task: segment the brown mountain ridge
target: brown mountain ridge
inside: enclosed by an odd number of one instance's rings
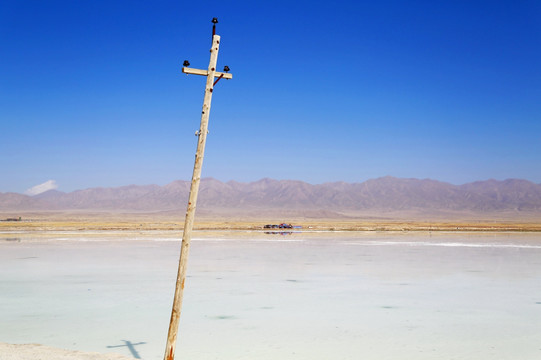
[[[518,179],[478,181],[462,185],[456,185],[429,179],[407,179],[387,176],[358,183],[334,182],[315,185],[295,180],[275,180],[266,178],[255,182],[243,183],[234,181],[224,182],[211,178],[202,179],[198,202],[198,214],[244,215],[291,213],[303,216],[326,217],[377,216],[382,217],[455,216],[470,217],[495,216],[501,218],[538,218],[541,213],[541,185]],[[0,212],[26,211],[71,211],[166,212],[185,211],[190,182],[178,180],[163,186],[155,185],[133,185],[111,188],[92,188],[66,193],[54,190],[33,196],[11,193],[0,193]]]

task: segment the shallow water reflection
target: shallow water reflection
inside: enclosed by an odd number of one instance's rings
[[[239,236],[230,234],[209,237],[199,236],[192,244],[177,351],[177,358],[204,359],[453,359],[536,359],[540,357],[541,313],[541,236],[533,234],[387,234],[359,233],[337,234],[292,234],[285,237],[260,233]],[[56,241],[50,237],[45,241],[0,241],[0,339],[5,342],[32,343],[89,351],[108,352],[113,351],[147,360],[163,358],[179,252],[179,241],[121,240],[116,236],[114,241]],[[128,346],[119,339],[132,339]]]

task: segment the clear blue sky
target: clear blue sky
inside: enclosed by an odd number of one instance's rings
[[[541,1],[275,1],[262,3],[254,1],[39,1],[7,0],[0,3],[0,192],[20,192],[48,180],[55,180],[62,192],[91,187],[136,184],[165,184],[177,179],[191,179],[205,78],[181,74],[182,60],[189,59],[193,67],[208,68],[212,17],[219,17],[218,32],[222,37],[218,63],[230,67],[235,79],[218,83],[214,92],[203,175],[221,180],[254,181],[264,177],[301,180],[313,183],[336,181],[359,182],[382,176],[429,178],[458,184],[485,179],[524,178],[541,184]]]

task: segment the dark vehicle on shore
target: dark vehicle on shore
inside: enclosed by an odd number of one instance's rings
[[[282,224],[270,224],[264,225],[264,228],[267,229],[289,229],[293,228],[293,225],[284,223],[280,223]]]

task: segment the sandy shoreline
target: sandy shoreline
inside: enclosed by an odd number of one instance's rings
[[[103,354],[94,352],[84,352],[69,350],[55,348],[39,344],[14,344],[0,343],[0,358],[3,360],[128,360],[129,358],[119,354],[115,354],[111,353],[107,354]]]

